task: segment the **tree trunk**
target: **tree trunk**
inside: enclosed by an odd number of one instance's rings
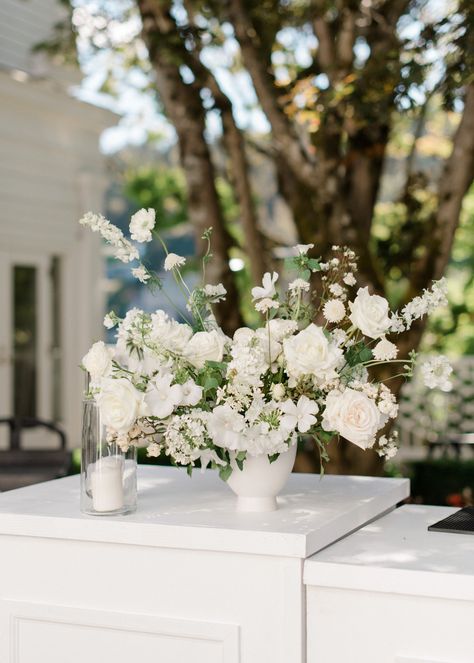
[[[229,250],[232,242],[225,225],[215,184],[215,173],[208,145],[205,138],[205,115],[200,96],[200,88],[192,84],[184,84],[179,69],[183,59],[176,42],[176,26],[169,13],[169,3],[157,3],[152,0],[138,0],[143,25],[142,32],[157,79],[157,88],[166,113],[175,127],[179,141],[180,156],[187,183],[189,217],[195,229],[198,252],[202,253],[204,244],[201,236],[207,228],[212,227],[212,242],[213,258],[207,271],[211,282],[222,282],[227,291],[227,299],[216,308],[216,314],[224,330],[230,334],[243,323],[237,304],[238,294],[232,272],[229,267]]]

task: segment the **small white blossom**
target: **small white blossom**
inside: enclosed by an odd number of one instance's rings
[[[446,392],[452,390],[452,383],[450,379],[453,369],[448,360],[445,356],[440,355],[432,358],[424,363],[421,368],[425,386],[431,389],[438,388]]]
[[[374,358],[378,361],[388,361],[397,358],[398,350],[397,346],[389,341],[384,337],[376,344],[376,345],[373,349],[373,354]]]
[[[306,433],[316,421],[315,415],[319,410],[317,403],[306,396],[302,394],[296,404],[289,399],[280,404],[279,408],[283,414],[281,421],[281,425],[291,431],[297,428],[300,433]]]
[[[299,244],[295,247],[298,252],[299,255],[306,255],[310,249],[314,248],[314,244],[310,243],[312,244]]]
[[[275,284],[278,279],[278,273],[273,271],[273,274],[266,272],[263,277],[262,282],[262,287],[258,286],[253,288],[252,289],[251,293],[254,300],[262,299],[271,298],[276,294]]]
[[[91,228],[93,232],[99,232],[106,242],[110,244],[114,249],[114,254],[116,258],[125,263],[131,262],[139,257],[138,249],[128,240],[124,236],[121,230],[101,215],[88,212],[79,221],[80,224]]]
[[[345,293],[344,294],[344,289],[339,284],[335,283],[329,286],[329,291],[336,297],[342,297]]]
[[[333,323],[337,323],[341,321],[345,316],[346,312],[345,307],[343,302],[337,299],[331,299],[326,302],[323,308],[323,312],[324,316],[328,322]]]
[[[352,272],[349,272],[344,275],[343,280],[344,283],[349,286],[353,286],[356,284],[356,280]]]
[[[173,269],[178,268],[184,265],[186,261],[185,258],[174,253],[168,253],[165,259],[164,264],[164,268],[166,271],[170,271]]]
[[[285,386],[281,383],[276,383],[272,385],[271,390],[272,396],[275,401],[280,401],[284,398],[286,391]]]
[[[151,208],[147,209],[141,209],[132,216],[129,227],[132,239],[140,243],[151,241],[152,237],[151,231],[155,225],[155,210]]]
[[[203,291],[206,296],[207,297],[214,302],[216,302],[224,300],[227,292],[224,286],[220,283],[215,285],[208,284],[204,286]]]
[[[107,329],[112,329],[117,323],[118,322],[116,318],[109,313],[105,315],[103,322],[104,327]]]
[[[298,278],[288,284],[288,290],[291,292],[305,291],[309,291],[310,286],[309,282],[305,281],[304,279]]]
[[[146,268],[142,265],[140,265],[140,266],[131,270],[132,275],[139,281],[142,283],[146,283],[150,278],[150,274],[147,272]]]
[[[265,313],[269,310],[273,308],[274,309],[279,309],[279,302],[269,298],[265,298],[255,303],[255,308],[258,312]]]

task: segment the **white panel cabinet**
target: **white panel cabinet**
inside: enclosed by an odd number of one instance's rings
[[[0,662],[10,663],[187,663],[303,663],[306,653],[305,625],[306,617],[303,559],[390,509],[408,494],[408,481],[354,477],[292,475],[276,512],[265,514],[235,513],[235,497],[213,472],[197,473],[190,479],[176,468],[140,468],[138,510],[134,515],[119,517],[89,517],[79,514],[77,476],[0,495]]]
[[[428,532],[428,526],[453,513],[455,508],[414,506],[403,507],[368,525],[341,541],[306,560],[304,578],[307,589],[307,607],[308,663],[472,663],[474,659],[474,536],[463,534]]]

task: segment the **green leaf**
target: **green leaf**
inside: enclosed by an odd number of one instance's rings
[[[240,471],[244,470],[243,469],[244,464],[244,460],[242,459],[236,458],[236,463]]]
[[[219,474],[220,478],[224,481],[227,481],[228,479],[231,475],[233,470],[231,466],[230,465],[226,465],[219,470]]]
[[[311,271],[308,269],[306,269],[301,272],[301,278],[305,280],[309,280],[311,276]]]
[[[290,257],[292,258],[287,258],[284,260],[284,264],[287,269],[298,269],[299,267],[298,263],[295,257]]]
[[[321,269],[319,261],[315,259],[309,259],[307,263],[308,268],[313,271],[320,271]]]
[[[193,470],[193,466],[190,464],[186,466],[186,470],[189,477],[190,476],[191,478]]]
[[[373,355],[371,350],[361,341],[348,349],[345,355],[345,359],[347,363],[351,368],[359,364],[364,363],[372,359]]]
[[[278,458],[280,454],[278,453],[274,453],[276,454],[268,455],[269,462],[271,463],[275,462]]]
[[[219,362],[210,360],[206,360],[205,365],[211,368],[218,369],[216,370],[222,371],[226,370],[226,364],[223,362]]]
[[[215,389],[219,386],[219,384],[218,380],[212,377],[207,377],[204,382],[203,388],[205,392]]]

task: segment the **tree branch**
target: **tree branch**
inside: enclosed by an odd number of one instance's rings
[[[229,14],[235,30],[236,37],[239,42],[244,62],[253,82],[255,90],[263,110],[272,128],[274,146],[280,154],[284,154],[288,164],[296,178],[314,191],[317,187],[317,178],[316,167],[301,143],[291,124],[285,115],[279,103],[274,78],[271,72],[271,62],[261,60],[263,49],[256,29],[249,13],[245,8],[243,0],[229,0]]]

